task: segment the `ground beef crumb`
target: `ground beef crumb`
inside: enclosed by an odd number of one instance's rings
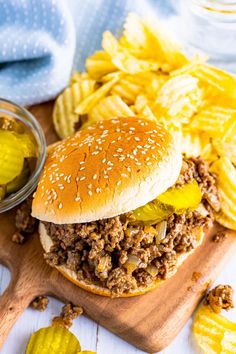
[[[212,310],[216,313],[220,313],[222,309],[224,309],[228,311],[232,308],[234,307],[233,300],[233,290],[231,286],[229,285],[218,285],[208,293],[205,302],[206,305],[210,306]]]
[[[22,203],[18,209],[17,208],[15,222],[17,230],[23,233],[27,234],[31,234],[35,231],[38,224],[38,220],[31,216],[32,200],[32,196],[30,196]]]
[[[227,236],[225,231],[218,231],[213,237],[213,242],[218,243],[222,242],[226,237]]]
[[[31,304],[31,307],[41,312],[45,311],[46,307],[47,308],[49,301],[49,299],[45,296],[39,296],[35,298]]]
[[[23,244],[25,240],[25,238],[20,232],[16,231],[13,235],[12,238],[12,242],[19,244]]]
[[[69,304],[64,305],[61,312],[60,316],[53,318],[52,322],[52,326],[55,326],[69,329],[72,325],[74,319],[75,319],[83,313],[83,309],[81,307],[73,305],[72,303],[67,303]]]

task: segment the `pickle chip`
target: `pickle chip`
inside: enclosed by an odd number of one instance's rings
[[[76,354],[81,351],[80,343],[76,337],[71,332],[64,328],[58,327],[47,327],[39,330],[32,334],[28,343],[26,350],[26,354]]]
[[[197,183],[194,179],[192,183],[187,183],[180,187],[172,187],[152,201],[143,206],[138,208],[133,211],[132,215],[136,220],[141,221],[145,223],[152,224],[158,223],[166,219],[173,213],[179,214],[196,209],[200,203],[202,198],[201,190]]]
[[[28,179],[30,175],[30,170],[29,165],[27,160],[25,159],[22,171],[21,172],[18,176],[6,185],[6,194],[10,194],[14,192],[15,192],[21,188],[26,184]]]
[[[174,187],[170,188],[164,193],[159,196],[158,196],[157,200],[165,205],[173,208],[173,212],[178,214],[183,212],[186,211],[190,211],[196,209],[200,203],[202,198],[202,195],[201,190],[196,181],[197,180],[193,180],[193,181],[189,183],[185,183],[183,186],[179,187]]]
[[[31,135],[27,133],[23,133],[25,134],[16,134],[17,138],[18,140],[19,138],[19,144],[21,145],[24,155],[25,158],[32,157],[37,157],[37,147],[36,143]]]
[[[19,143],[17,138],[15,137],[14,132],[2,130],[0,130],[0,184],[7,184],[15,178],[21,173],[23,167],[24,159],[24,154]]]
[[[158,223],[168,218],[168,217],[173,211],[172,207],[167,207],[167,208],[163,205],[157,200],[156,199],[152,201],[143,206],[138,208],[133,211],[132,216],[136,220],[141,221],[148,224],[153,224]]]
[[[4,199],[6,192],[4,187],[2,186],[0,186],[0,201],[2,201]]]

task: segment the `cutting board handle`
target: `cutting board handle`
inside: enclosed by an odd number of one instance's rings
[[[35,296],[34,287],[29,287],[29,284],[26,285],[22,278],[16,279],[13,278],[10,283],[8,287],[0,298],[0,351],[5,340],[14,324],[20,316],[28,306]]]

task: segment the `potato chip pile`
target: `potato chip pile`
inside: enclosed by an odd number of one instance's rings
[[[216,213],[217,220],[225,226],[236,230],[236,173],[235,169],[236,157],[236,79],[233,75],[211,66],[206,63],[206,58],[199,56],[189,59],[184,55],[179,45],[169,38],[159,24],[149,19],[140,19],[136,14],[130,14],[126,20],[122,37],[118,40],[109,32],[103,33],[102,46],[103,50],[98,51],[86,59],[86,72],[81,73],[75,72],[69,85],[56,100],[53,115],[53,119],[56,131],[60,138],[64,138],[72,134],[77,130],[99,120],[108,119],[119,116],[141,116],[161,122],[174,136],[182,152],[189,156],[201,156],[213,163],[212,169],[218,176],[218,180],[222,202],[222,210]]]
[[[203,353],[210,354],[229,354],[236,353],[236,323],[230,321],[225,317],[223,315],[214,313],[208,306],[202,305],[198,310],[195,316],[193,326],[193,333],[198,345],[202,349]]]

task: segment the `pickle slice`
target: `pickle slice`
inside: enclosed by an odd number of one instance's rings
[[[17,139],[19,140],[19,144],[21,147],[23,151],[24,155],[25,158],[32,157],[37,157],[37,147],[36,143],[31,135],[27,133],[23,133],[25,134],[16,134]]]
[[[152,201],[143,206],[138,208],[133,211],[132,215],[136,220],[141,221],[148,224],[153,224],[158,223],[168,218],[168,216],[172,214],[173,212],[173,208],[171,207],[167,207],[159,202],[159,201],[155,199],[155,200]]]
[[[158,223],[162,221],[167,219],[172,213],[181,214],[188,211],[195,210],[201,202],[202,196],[201,190],[197,183],[194,179],[191,183],[187,183],[180,187],[174,187],[170,188],[164,193],[159,196],[154,200],[141,207],[134,210],[132,215],[136,220],[141,221],[145,223],[152,224]]]
[[[9,131],[0,130],[0,184],[6,184],[13,180],[17,176],[21,173],[23,167],[24,159],[24,155],[20,145],[18,141],[13,132]]]
[[[6,193],[4,186],[0,186],[0,200],[1,202],[4,198]]]
[[[47,327],[39,330],[32,334],[28,343],[26,350],[26,354],[76,354],[81,351],[80,343],[76,337],[71,332],[64,328],[58,327]]]
[[[196,181],[197,180],[193,180],[193,181],[189,183],[185,183],[183,186],[179,187],[174,187],[170,188],[164,193],[157,197],[157,200],[167,206],[173,208],[174,213],[179,214],[188,211],[195,210],[201,202],[202,196],[201,190]]]
[[[29,165],[27,160],[25,159],[22,171],[18,176],[6,185],[6,194],[10,194],[14,192],[15,192],[21,188],[26,184],[28,179],[30,175],[30,170]]]

